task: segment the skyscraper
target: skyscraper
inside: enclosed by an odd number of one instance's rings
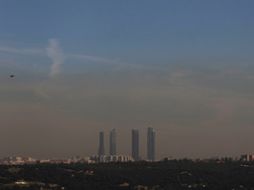
[[[139,160],[139,131],[137,129],[133,129],[132,132],[132,156],[135,161]]]
[[[113,128],[110,132],[110,140],[109,138],[110,143],[110,147],[109,151],[110,155],[116,155],[116,130],[114,129]]]
[[[147,159],[151,161],[155,161],[155,130],[153,128],[149,127],[147,133]]]
[[[102,132],[99,132],[99,144],[98,155],[100,156],[105,155],[104,140],[104,132],[100,131]]]

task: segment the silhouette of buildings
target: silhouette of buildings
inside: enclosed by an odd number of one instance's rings
[[[139,158],[139,131],[137,129],[133,129],[132,132],[132,156],[135,161],[139,160],[140,156]]]
[[[109,155],[106,155],[105,152],[104,137],[104,133],[103,131],[99,132],[99,140],[98,157],[102,157],[97,160],[103,162],[106,160],[109,161],[125,160],[125,157],[118,157],[117,153],[116,134],[116,129],[112,129],[109,134]],[[147,160],[150,161],[155,161],[155,137],[156,133],[154,129],[150,126],[147,130]],[[131,142],[131,149],[132,157],[134,161],[138,161],[142,158],[140,158],[139,147],[139,130],[137,129],[132,129]],[[129,158],[126,160],[130,160]]]
[[[92,156],[88,159],[90,159],[90,162],[99,163],[117,162],[128,162],[133,161],[133,158],[131,156],[125,155],[105,155],[97,156],[99,155],[95,155],[93,156]]]
[[[243,154],[245,155],[241,155],[240,160],[243,161],[248,161],[246,162],[254,161],[254,155],[252,154]]]
[[[98,155],[100,156],[105,155],[104,140],[104,132],[100,131],[102,132],[99,132],[99,144]]]
[[[110,144],[109,148],[109,152],[111,156],[114,155],[118,154],[116,152],[116,130],[114,129],[113,128],[110,132],[109,142]]]
[[[155,161],[155,130],[153,128],[149,127],[147,131],[147,159],[150,161]]]

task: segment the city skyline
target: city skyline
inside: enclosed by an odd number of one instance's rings
[[[130,141],[132,128],[139,130],[139,157],[147,158],[147,127],[152,125],[156,130],[156,159],[171,156],[175,158],[203,158],[223,155],[234,156],[253,152],[254,80],[254,24],[253,0],[214,0],[209,2],[200,0],[193,1],[187,0],[156,1],[152,0],[128,1],[110,0],[106,1],[60,0],[27,1],[13,0],[1,0],[0,6],[0,157],[11,155],[29,155],[37,158],[52,157],[69,157],[73,155],[90,155],[98,153],[98,131],[105,131],[104,145],[105,155],[110,152],[108,132],[114,128],[117,132],[116,154],[131,153]]]
[[[131,135],[129,143],[127,142],[123,142],[126,144],[130,144],[131,150],[128,154],[126,151],[125,155],[131,155],[134,160],[136,161],[143,160],[154,161],[156,160],[156,156],[155,145],[156,145],[155,138],[155,131],[152,127],[148,127],[147,130],[146,143],[147,141],[146,148],[146,157],[141,157],[139,149],[140,149],[139,130],[137,129],[132,129],[131,131]],[[103,157],[107,155],[111,156],[118,155],[116,150],[117,142],[116,137],[117,135],[115,127],[114,129],[109,130],[109,151],[108,155],[105,149],[105,145],[104,141],[105,135],[104,137],[104,132],[100,131],[99,134],[98,153],[98,157]]]

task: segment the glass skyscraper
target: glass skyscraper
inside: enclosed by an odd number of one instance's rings
[[[155,130],[153,128],[149,127],[147,133],[147,159],[151,161],[155,161]]]
[[[133,129],[132,132],[132,156],[135,161],[138,161],[140,159],[139,154],[139,131],[137,129]]]
[[[100,156],[105,155],[104,140],[104,132],[100,131],[102,132],[99,132],[99,144],[98,155]]]
[[[110,155],[116,155],[116,130],[114,129],[113,128],[110,132],[110,137],[109,141],[110,145],[109,150]]]

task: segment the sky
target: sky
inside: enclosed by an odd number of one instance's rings
[[[0,6],[0,157],[16,155],[31,156],[38,158],[67,157],[76,155],[85,156],[96,154],[98,149],[98,133],[103,130],[106,135],[106,150],[108,150],[108,141],[109,131],[114,127],[117,132],[117,153],[127,155],[131,153],[131,129],[136,128],[140,130],[140,147],[142,157],[146,156],[146,141],[147,127],[153,127],[156,131],[156,155],[158,159],[165,157],[180,158],[202,158],[218,156],[238,156],[244,153],[253,153],[254,113],[254,36],[254,16],[252,0],[215,0],[211,1],[195,0],[150,0],[128,1],[110,0],[106,1],[90,0],[43,0],[1,0]]]

